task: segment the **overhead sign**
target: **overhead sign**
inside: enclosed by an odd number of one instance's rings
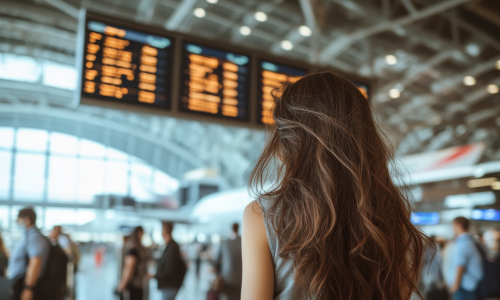
[[[287,82],[293,82],[310,72],[320,71],[319,67],[309,65],[304,62],[292,61],[253,50],[168,31],[164,29],[114,18],[96,13],[81,11],[76,52],[77,56],[79,80],[74,105],[82,104],[102,106],[120,109],[223,124],[259,128],[263,128],[263,124],[272,124],[272,106],[274,101],[270,94],[271,90],[280,86]],[[352,78],[345,76],[354,83],[366,97],[369,93],[370,82]]]
[[[249,111],[248,107],[249,99],[248,95],[250,80],[250,60],[248,56],[241,54],[188,42],[183,44],[182,59],[182,71],[181,88],[179,110],[183,111],[200,113],[222,117],[244,120],[248,119]]]
[[[473,210],[471,216],[472,219],[476,220],[495,221],[500,221],[500,210],[489,209],[487,210]]]
[[[109,101],[152,106],[159,108],[171,108],[171,88],[172,68],[171,64],[173,47],[171,38],[152,34],[145,31],[140,31],[106,22],[101,22],[89,19],[85,28],[84,59],[81,79],[82,95]]]
[[[411,222],[415,225],[435,225],[439,224],[440,220],[440,214],[437,212],[413,212],[411,216]]]

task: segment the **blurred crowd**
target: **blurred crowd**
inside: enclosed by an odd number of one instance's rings
[[[213,243],[210,239],[202,241],[195,239],[192,243],[180,245],[174,240],[172,234],[174,223],[162,222],[163,245],[152,244],[149,248],[143,245],[144,230],[141,226],[135,227],[129,235],[125,236],[120,256],[119,280],[115,289],[116,297],[123,300],[139,300],[148,299],[149,279],[155,279],[163,300],[174,300],[183,284],[188,267],[192,269],[197,281],[204,276],[211,283],[206,293],[206,300],[235,300],[240,299],[242,276],[241,240],[237,223],[233,224],[230,237],[219,243]],[[19,210],[17,222],[22,239],[8,252],[0,236],[0,299],[27,300],[73,300],[76,296],[76,275],[80,261],[80,251],[85,250],[85,245],[77,246],[63,230],[62,226],[55,226],[48,236],[44,236],[36,226],[36,213],[31,207]],[[418,289],[425,300],[481,300],[500,299],[500,234],[492,228],[474,235],[470,231],[470,220],[459,216],[451,224],[455,239],[449,240],[432,236],[433,244],[427,245],[423,256],[421,281]],[[105,254],[111,250],[102,245],[92,248],[96,267],[101,265]]]
[[[458,217],[452,223],[452,228],[454,235],[454,239],[448,240],[442,238],[432,237],[434,244],[427,246],[423,259],[422,277],[420,291],[425,300],[473,300],[500,299],[500,235],[493,228],[474,236],[470,231],[470,221],[463,217]]]
[[[144,227],[136,226],[129,235],[125,235],[119,257],[119,279],[114,292],[116,298],[122,300],[139,300],[148,299],[149,280],[154,279],[163,300],[174,300],[183,284],[188,266],[194,269],[197,280],[202,276],[208,277],[211,284],[206,293],[206,298],[210,300],[235,300],[240,298],[242,274],[241,239],[239,235],[239,224],[233,224],[231,236],[218,244],[201,242],[196,239],[190,244],[180,245],[173,239],[172,232],[175,224],[168,222],[162,222],[163,245],[153,244],[147,247],[143,244]],[[0,300],[76,300],[76,274],[79,269],[80,251],[92,252],[96,268],[100,267],[108,253],[114,251],[105,245],[75,245],[69,234],[63,233],[62,226],[55,226],[47,237],[36,227],[37,215],[32,207],[20,209],[16,222],[21,238],[8,252],[0,235]],[[201,273],[202,264],[209,265],[209,272]]]

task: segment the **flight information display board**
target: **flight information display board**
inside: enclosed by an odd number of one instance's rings
[[[366,98],[368,99],[369,95],[369,89],[368,85],[362,83],[356,82],[358,81],[351,80],[351,81],[365,97]]]
[[[85,25],[85,36],[82,77],[82,85],[81,96],[96,98],[130,104],[136,104],[169,109],[171,105],[171,98],[172,62],[173,50],[172,39],[140,31],[93,20],[88,18]]]
[[[274,122],[272,115],[272,108],[274,104],[274,99],[271,93],[275,89],[279,89],[284,84],[288,82],[292,83],[298,80],[307,74],[308,70],[304,69],[290,67],[262,60],[259,63],[259,101],[257,117],[259,122],[263,124],[273,124]]]
[[[182,46],[181,71],[181,84],[179,110],[185,112],[192,112],[240,120],[248,120],[249,110],[250,68],[250,59],[247,55],[238,54],[233,52],[200,45],[194,43],[186,42]]]

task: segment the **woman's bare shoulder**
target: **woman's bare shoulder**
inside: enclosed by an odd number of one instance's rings
[[[246,227],[252,231],[252,234],[256,234],[258,236],[262,236],[266,237],[263,213],[262,209],[258,202],[259,201],[253,201],[247,205],[244,211],[243,218],[243,222]]]

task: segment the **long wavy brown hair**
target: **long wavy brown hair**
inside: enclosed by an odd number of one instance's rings
[[[269,135],[267,144],[251,176],[251,184],[260,201],[272,198],[272,204],[266,212],[266,219],[270,220],[276,235],[283,244],[279,256],[294,261],[296,287],[303,299],[332,299],[339,300],[357,299],[409,300],[414,292],[419,295],[417,284],[424,244],[428,239],[410,222],[411,208],[404,190],[394,184],[388,166],[392,159],[392,151],[387,138],[375,122],[370,104],[357,87],[348,80],[330,72],[309,75],[274,92],[275,103],[273,114],[275,123]]]

